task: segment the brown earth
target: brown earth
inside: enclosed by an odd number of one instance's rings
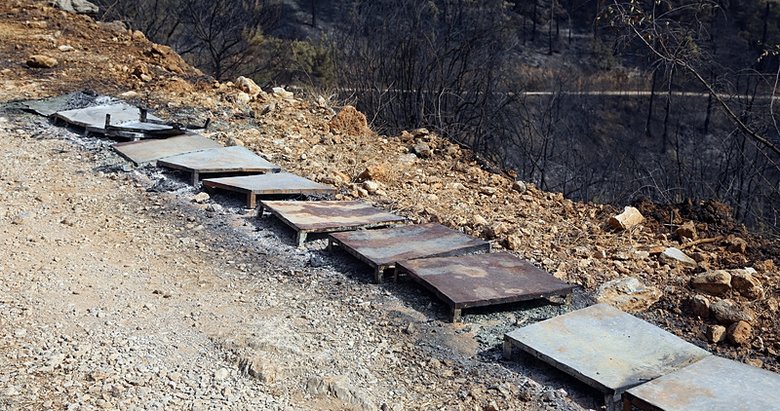
[[[776,371],[780,371],[780,290],[778,286],[780,255],[777,240],[754,235],[731,219],[729,209],[720,203],[692,201],[674,206],[661,206],[644,201],[635,204],[648,219],[625,233],[611,230],[605,222],[619,210],[612,206],[576,203],[528,184],[525,191],[504,175],[487,171],[482,162],[470,151],[420,129],[397,136],[376,135],[363,127],[365,119],[350,112],[333,123],[339,105],[318,96],[295,97],[263,92],[251,97],[231,83],[217,83],[186,65],[177,55],[116,24],[97,23],[88,17],[67,14],[45,6],[45,2],[12,0],[0,4],[0,101],[40,98],[86,89],[124,98],[153,109],[157,115],[202,120],[212,118],[211,136],[225,143],[244,145],[263,154],[289,171],[339,187],[338,199],[363,198],[421,222],[435,221],[490,240],[496,248],[507,248],[565,280],[581,285],[592,296],[607,282],[633,276],[655,292],[638,293],[631,306],[642,308],[635,314],[716,353]],[[239,272],[222,277],[216,274],[232,258],[224,248],[212,262],[213,243],[194,253],[181,246],[172,246],[164,237],[152,242],[141,226],[130,235],[112,226],[114,217],[96,220],[87,212],[71,227],[33,213],[28,222],[20,216],[26,235],[4,230],[6,268],[3,277],[27,270],[40,271],[43,259],[84,257],[83,263],[108,264],[120,271],[123,264],[136,268],[148,249],[136,245],[120,255],[106,257],[104,250],[119,247],[130,238],[168,250],[160,257],[183,253],[171,263],[195,272],[180,272],[173,296],[204,295],[198,284],[203,280],[231,306],[236,304],[285,330],[284,340],[307,335],[298,323],[312,321],[296,310],[266,311],[247,303],[260,297],[244,293],[239,297],[223,289],[229,285],[256,281]],[[392,373],[400,373],[405,394],[389,394],[395,382],[378,375],[383,366],[349,367],[350,360],[342,354],[335,360],[337,371],[363,383],[380,380],[366,395],[371,398],[408,398],[408,409],[487,406],[494,400],[503,408],[535,409],[540,403],[519,400],[517,390],[531,383],[514,377],[506,395],[490,396],[511,373],[492,363],[462,366],[454,360],[436,361],[423,355],[411,358],[398,353],[406,363],[392,365]],[[79,209],[122,207],[108,192],[119,190],[130,198],[138,218],[148,219],[175,238],[182,224],[178,205],[164,216],[151,218],[166,206],[133,187],[137,182],[94,177],[85,165],[68,166],[70,161],[97,161],[58,142],[33,140],[23,135],[27,128],[8,122],[24,132],[3,136],[5,152],[18,157],[22,169],[3,168],[4,190],[25,184],[35,191],[40,184],[59,186],[50,169],[27,170],[24,158],[47,159],[51,152],[67,152],[53,169],[70,176],[63,193],[54,195],[55,207]],[[439,323],[400,333],[408,326],[391,318],[372,321],[366,312],[354,323],[354,329],[380,327],[375,338],[392,346],[411,344],[420,333],[438,332],[436,342],[452,338],[467,348],[465,358],[475,358],[475,333],[460,333],[461,326]],[[709,344],[705,332],[717,320],[691,307],[696,295],[710,300],[732,299],[740,308],[754,312],[751,335]],[[716,297],[701,294],[690,287],[690,278],[704,270],[745,268],[753,266],[764,295],[750,299],[733,289]],[[225,325],[231,338],[208,338],[238,357],[259,338],[269,327],[237,334],[238,322]],[[29,246],[39,226],[73,230],[74,243],[66,248]],[[372,296],[355,303],[357,307],[392,304],[399,313],[408,311],[403,301],[385,301],[382,292],[348,278],[338,280]],[[283,397],[287,405],[318,408],[293,392],[294,382],[260,389],[269,403]],[[30,193],[13,200],[3,198],[6,225],[32,204],[48,204]],[[665,247],[678,247],[698,262],[695,268],[660,257]],[[139,267],[150,283],[163,280],[170,266]],[[50,68],[31,68],[26,63],[33,54],[55,58],[59,64]],[[311,291],[305,286],[315,280],[308,277],[297,286],[276,291],[288,298]],[[78,175],[88,175],[91,202],[79,205],[76,198],[83,189]],[[698,239],[678,238],[675,229],[692,220]],[[114,233],[83,249],[77,239],[99,235],[101,227]],[[300,279],[271,264],[263,269],[297,284]],[[33,320],[38,328],[61,324],[71,328],[70,320],[53,315],[56,321]],[[18,253],[7,251],[23,243],[31,266],[20,266]],[[1,324],[8,335],[21,328],[14,317]],[[311,374],[295,371],[290,378],[301,386]],[[8,290],[4,300],[14,300],[26,282]],[[64,292],[73,294],[73,286],[42,297],[56,301]],[[65,301],[48,306],[44,299],[41,314],[64,307]],[[207,335],[219,327],[215,318],[210,325],[200,327]],[[151,285],[130,283],[143,296]],[[97,287],[102,280],[98,277],[79,280]],[[356,364],[368,364],[371,353],[363,353]],[[18,353],[18,348],[5,344],[0,351]],[[317,342],[305,336],[296,348]],[[454,371],[423,371],[441,365]],[[426,316],[413,309],[418,324]],[[209,242],[205,233],[198,235],[198,243]],[[366,179],[379,183],[379,189],[365,184]],[[431,150],[425,155],[419,152],[422,144]],[[561,406],[575,406],[569,397]],[[51,382],[44,377],[29,384]],[[465,383],[467,395],[457,394]],[[326,337],[328,344],[342,344]]]

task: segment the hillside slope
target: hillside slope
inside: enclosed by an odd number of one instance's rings
[[[498,361],[501,332],[566,311],[566,306],[542,309],[519,305],[501,313],[475,312],[461,326],[442,323],[444,309],[405,283],[380,287],[367,284],[363,269],[342,258],[323,257],[318,244],[298,252],[270,231],[280,230],[270,221],[259,222],[235,204],[220,214],[188,201],[193,192],[185,187],[159,194],[144,190],[169,177],[151,169],[132,170],[104,144],[86,143],[71,133],[14,111],[2,114],[2,242],[2,301],[3,369],[13,369],[14,381],[2,380],[5,398],[16,406],[44,407],[81,401],[85,405],[186,407],[223,405],[241,409],[252,406],[280,409],[368,408],[451,409],[537,409],[544,406],[576,409],[593,407],[593,398],[546,370]],[[420,129],[394,137],[373,134],[360,113],[318,96],[303,97],[214,82],[186,64],[168,48],[149,43],[142,34],[47,7],[43,1],[12,1],[0,4],[0,102],[39,98],[88,89],[150,107],[157,115],[197,121],[212,118],[211,137],[257,150],[290,171],[340,187],[339,199],[363,198],[421,222],[435,221],[490,240],[496,248],[507,248],[561,278],[584,287],[575,302],[580,306],[597,295],[714,352],[777,371],[780,348],[778,244],[746,233],[718,203],[683,204],[678,207],[637,204],[648,220],[631,231],[612,231],[606,221],[619,210],[606,206],[573,202],[491,171],[469,151]],[[728,299],[753,315],[751,336],[737,342],[708,343],[705,331],[718,322],[705,310],[693,310],[705,301]],[[730,288],[716,297],[692,290],[689,279],[708,270],[754,268],[761,294]],[[694,268],[660,256],[665,247],[679,247],[698,261]],[[32,68],[26,63],[33,54],[57,59],[52,68]],[[237,372],[256,357],[259,382]],[[690,221],[697,232],[681,240],[673,233]],[[132,404],[142,390],[149,402]],[[713,241],[690,243],[691,237]]]

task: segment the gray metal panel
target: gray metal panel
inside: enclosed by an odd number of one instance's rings
[[[281,170],[279,166],[271,163],[246,148],[238,146],[222,147],[188,153],[158,159],[158,165],[165,167],[200,173],[220,173],[243,172],[277,172]]]
[[[51,116],[57,112],[87,106],[94,103],[96,96],[80,92],[73,93],[36,100],[24,101],[20,102],[21,106],[40,115],[47,117]]]
[[[711,354],[653,325],[605,304],[599,304],[524,327],[506,334],[505,339],[510,343],[526,351],[559,369],[604,392],[619,392],[677,370]]]
[[[252,193],[257,195],[298,194],[326,194],[336,192],[335,188],[327,185],[320,184],[305,178],[290,173],[280,172],[281,173],[245,176],[204,179],[202,184],[207,187],[218,188],[245,193]]]
[[[398,268],[409,273],[410,277],[438,295],[453,308],[463,308],[485,306],[528,300],[550,296],[570,294],[573,287],[528,262],[508,253],[492,253],[451,257],[422,259],[398,262]]]
[[[115,125],[140,120],[140,109],[134,106],[122,103],[118,103],[57,112],[54,116],[70,124],[86,128],[91,131],[100,132],[105,132],[105,120],[106,114],[110,114],[111,118],[111,124]],[[149,114],[147,117],[149,120],[162,121],[162,120]]]
[[[187,153],[203,150],[222,147],[219,143],[203,136],[198,134],[192,134],[190,135],[178,136],[165,139],[151,139],[140,141],[122,143],[114,144],[112,147],[124,157],[138,165],[152,162],[162,158]]]
[[[679,370],[627,391],[626,396],[637,398],[659,409],[666,411],[743,411],[780,409],[780,374],[764,370],[716,356],[711,356]]]
[[[385,226],[405,222],[405,218],[393,214],[361,201],[263,201],[262,205],[277,217],[296,230],[312,232],[327,232],[346,231],[372,227]]]
[[[456,255],[477,251],[489,251],[490,246],[487,242],[437,224],[424,224],[376,230],[347,232],[329,234],[336,241],[358,258],[376,267],[392,265],[399,261],[428,257]]]

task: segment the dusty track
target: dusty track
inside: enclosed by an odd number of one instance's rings
[[[134,170],[96,139],[86,140],[34,116],[6,110],[0,116],[0,286],[0,407],[12,409],[74,408],[165,409],[342,409],[346,408],[427,409],[580,409],[597,407],[598,398],[545,366],[501,361],[499,346],[503,331],[558,314],[570,308],[518,305],[501,312],[471,312],[461,326],[444,323],[445,310],[428,295],[407,284],[369,285],[369,271],[346,257],[324,253],[322,240],[296,251],[289,231],[271,219],[259,220],[234,197],[218,196],[209,204],[192,204],[193,190],[175,176],[148,169]],[[591,293],[606,281],[631,275],[664,292],[662,299],[638,315],[705,347],[702,329],[711,319],[699,319],[686,310],[691,270],[638,252],[648,247],[675,245],[662,209],[634,232],[612,233],[604,225],[613,208],[568,201],[530,186],[526,193],[513,192],[511,179],[483,170],[470,152],[431,135],[393,137],[343,133],[330,129],[331,103],[266,95],[244,104],[234,84],[215,84],[136,33],[53,10],[36,1],[8,1],[0,5],[0,102],[41,97],[89,88],[130,99],[166,114],[215,119],[212,137],[261,151],[290,171],[339,186],[342,198],[362,197],[420,221],[437,221],[504,246]],[[749,251],[733,253],[717,242],[687,249],[705,256],[712,268],[760,267],[767,294],[755,302],[732,297],[757,311],[755,338],[745,347],[711,343],[709,350],[777,370],[778,275],[770,260],[778,255],[772,243],[746,234],[738,225],[718,222],[696,222],[702,236],[736,233],[749,239]],[[55,69],[33,69],[23,65],[30,54],[49,53],[61,62]],[[382,187],[379,193],[365,193],[357,177],[366,167],[375,170]],[[431,158],[416,158],[409,149],[422,141],[431,146]],[[136,67],[150,72],[153,80],[140,80]],[[585,305],[589,296],[579,293],[575,307]],[[75,50],[60,52],[60,45],[71,45]]]

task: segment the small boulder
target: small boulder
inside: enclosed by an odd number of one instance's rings
[[[725,326],[719,325],[708,325],[705,331],[705,335],[707,339],[710,343],[714,343],[716,344],[724,340],[727,330]]]
[[[58,61],[54,58],[44,55],[31,55],[26,62],[27,66],[34,68],[52,68],[58,66]]]
[[[70,13],[81,14],[97,14],[99,10],[98,6],[88,1],[84,0],[51,0],[50,5]]]
[[[246,93],[253,98],[261,94],[262,90],[253,80],[243,76],[241,76],[236,79],[235,84],[240,90]]]
[[[232,136],[228,139],[227,144],[229,146],[236,146],[243,147],[246,145],[243,140],[235,136]]]
[[[697,275],[691,279],[691,287],[695,289],[714,296],[718,296],[726,294],[731,288],[732,276],[726,270],[715,270],[702,273]]]
[[[487,195],[490,196],[496,194],[498,190],[497,188],[488,186],[481,186],[479,190],[481,194]]]
[[[727,333],[727,337],[728,341],[736,345],[740,345],[741,346],[749,344],[751,339],[752,333],[752,326],[748,322],[744,321],[739,321],[728,327]]]
[[[511,235],[506,238],[505,244],[506,248],[513,251],[518,251],[522,249],[523,245],[523,243],[522,236],[518,235]]]
[[[275,95],[285,99],[293,99],[295,95],[291,92],[286,90],[282,87],[274,87],[271,92]]]
[[[145,82],[150,82],[153,78],[150,70],[147,65],[143,64],[138,64],[140,65],[135,66],[132,72],[132,75]]]
[[[719,323],[729,325],[739,321],[744,321],[749,323],[754,320],[754,314],[748,309],[740,308],[735,302],[725,299],[712,303],[710,306],[711,313]]]
[[[201,204],[209,200],[210,199],[210,195],[205,192],[201,192],[192,197],[192,202],[193,202]]]
[[[695,295],[690,301],[690,306],[692,314],[701,318],[707,318],[710,313],[710,301],[706,297],[699,295]]]
[[[527,190],[527,186],[524,182],[520,180],[517,180],[513,182],[512,187],[513,190],[521,194],[525,193]]]
[[[272,383],[276,380],[278,372],[276,368],[269,363],[261,356],[255,356],[254,358],[247,362],[246,371],[249,375],[265,383]]]
[[[751,300],[762,299],[764,298],[765,294],[763,287],[760,281],[749,272],[746,270],[733,270],[731,278],[731,285],[733,289],[740,293],[740,295]]]
[[[688,267],[695,268],[697,265],[696,261],[689,257],[682,251],[678,249],[673,247],[669,247],[664,250],[659,256],[661,260],[667,263],[675,264],[678,263]]]
[[[383,164],[369,166],[360,173],[357,178],[358,181],[368,181],[366,180],[382,181],[386,179],[389,174],[389,169],[387,165]]]
[[[415,154],[419,157],[424,158],[428,158],[432,157],[433,153],[433,152],[429,145],[425,143],[420,143],[413,146],[413,150]]]
[[[612,305],[624,311],[643,311],[647,309],[659,300],[663,293],[658,289],[654,287],[645,285],[636,278],[632,277],[627,277],[607,282],[599,288],[595,297],[598,302]]]
[[[369,180],[364,182],[363,183],[363,188],[370,194],[374,194],[381,188],[380,184],[374,181]]]
[[[244,92],[239,92],[231,96],[234,102],[241,105],[245,105],[250,103],[251,101],[251,96],[248,94]]]
[[[612,217],[608,220],[608,224],[615,229],[622,230],[627,230],[641,223],[644,219],[644,218],[637,208],[627,206],[621,214],[616,215]]]
[[[424,137],[429,135],[430,131],[426,128],[419,128],[411,131],[411,133],[414,138]]]
[[[735,253],[739,253],[744,254],[746,251],[748,246],[747,241],[739,237],[731,235],[726,238],[726,243],[728,251]]]
[[[696,228],[692,221],[688,221],[683,224],[676,229],[675,234],[679,240],[683,241],[684,240],[695,240],[698,236]]]

